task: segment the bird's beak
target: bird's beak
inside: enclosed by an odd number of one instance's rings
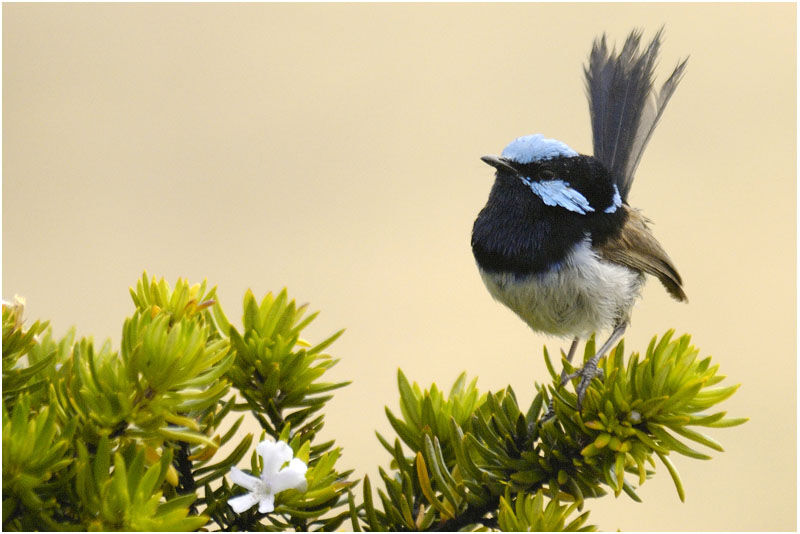
[[[510,161],[504,158],[493,155],[486,155],[481,157],[481,160],[487,164],[494,167],[498,170],[508,172],[515,175],[518,174],[518,171],[513,165]]]

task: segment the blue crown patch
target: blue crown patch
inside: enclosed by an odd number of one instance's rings
[[[580,155],[564,143],[558,140],[546,138],[541,134],[533,134],[524,136],[517,138],[506,146],[502,153],[502,157],[515,162],[523,164],[550,159],[561,156],[570,157],[574,157]]]

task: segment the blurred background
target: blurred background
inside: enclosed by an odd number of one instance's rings
[[[396,371],[399,366],[414,381],[448,387],[464,369],[486,391],[512,385],[523,405],[532,400],[532,383],[548,377],[541,354],[545,342],[554,351],[568,342],[540,336],[489,296],[479,278],[469,246],[472,222],[488,196],[493,172],[478,157],[499,151],[516,136],[539,132],[591,154],[591,141],[582,69],[594,37],[605,31],[618,46],[634,26],[645,30],[645,40],[665,25],[659,82],[688,54],[688,70],[641,162],[629,201],[655,221],[654,231],[685,279],[689,305],[673,302],[657,281],[650,279],[626,337],[626,348],[644,350],[650,338],[670,328],[690,334],[703,355],[713,355],[728,380],[743,386],[723,407],[731,416],[752,418],[745,426],[709,432],[727,448],[707,462],[676,456],[688,495],[682,505],[663,465],[639,491],[643,504],[611,496],[589,503],[590,521],[605,530],[795,530],[796,524],[796,9],[795,4],[244,4],[3,4],[2,296],[25,295],[27,320],[49,319],[57,336],[75,324],[79,334],[120,342],[122,321],[133,309],[127,290],[142,274],[214,284],[227,315],[241,325],[241,298],[248,287],[258,296],[288,286],[291,296],[322,312],[306,336],[314,342],[345,326],[348,331],[329,351],[341,359],[330,378],[354,381],[330,402],[323,435],[345,447],[339,466],[372,476],[390,460],[372,431],[390,432],[383,405],[397,411]]]

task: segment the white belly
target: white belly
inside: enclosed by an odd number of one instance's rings
[[[483,280],[491,295],[516,313],[534,330],[562,337],[586,337],[594,332],[612,327],[622,320],[627,320],[634,303],[639,294],[644,279],[643,275],[620,265],[600,259],[591,249],[588,240],[577,245],[560,266],[551,272],[520,278],[508,273],[489,273],[479,268]]]

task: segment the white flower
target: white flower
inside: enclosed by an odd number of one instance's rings
[[[229,499],[228,503],[236,513],[242,513],[258,503],[260,513],[268,513],[273,511],[275,495],[287,489],[296,489],[302,492],[306,490],[307,486],[305,476],[308,467],[301,459],[293,458],[293,451],[286,442],[261,441],[256,449],[263,459],[263,469],[259,478],[247,474],[235,467],[231,468],[230,476],[233,483],[247,489],[249,493]],[[286,462],[290,462],[287,466],[282,467]]]

